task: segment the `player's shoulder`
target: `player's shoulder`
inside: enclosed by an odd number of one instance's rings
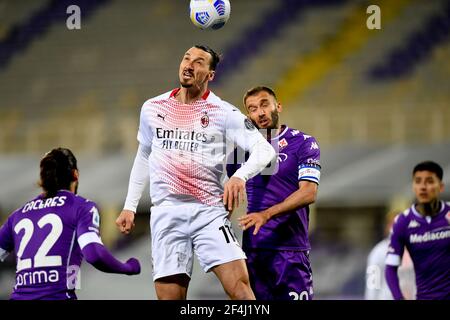
[[[286,126],[282,132],[279,137],[280,142],[280,146],[283,144],[290,145],[303,155],[313,155],[314,157],[318,157],[318,153],[320,153],[320,147],[315,137],[309,134],[299,130]]]
[[[389,239],[383,239],[374,246],[370,252],[368,258],[369,261],[373,261],[378,260],[384,261],[385,257],[386,256],[389,244]]]
[[[72,197],[74,205],[80,208],[92,208],[94,205],[96,208],[97,204],[95,202],[87,198],[77,194],[72,194]]]
[[[171,90],[156,96],[148,99],[144,102],[142,106],[143,108],[147,108],[155,105],[161,102],[169,99],[173,91],[174,90]]]
[[[393,224],[398,228],[400,228],[406,225],[406,223],[410,221],[414,216],[413,210],[413,206],[411,206],[403,211],[403,212],[398,213],[394,218],[394,220]]]
[[[57,196],[61,199],[61,203],[68,206],[72,207],[72,209],[76,210],[82,208],[96,206],[96,203],[93,201],[80,195],[67,190],[62,190],[58,191]]]
[[[440,212],[440,216],[442,213],[442,215],[450,224],[450,202],[447,202],[442,200],[442,207]]]
[[[22,205],[18,208],[13,211],[10,215],[10,217],[12,217],[16,215],[32,209],[34,205],[37,200],[41,200],[43,197],[42,193],[32,198],[27,201]]]
[[[385,238],[380,241],[374,246],[373,251],[378,252],[384,252],[384,254],[386,253],[389,245],[389,239],[387,238]]]
[[[286,126],[285,131],[285,135],[289,138],[305,143],[313,142],[317,143],[317,140],[314,136],[310,134],[297,129]]]
[[[222,109],[227,112],[237,112],[241,113],[239,109],[237,107],[230,103],[222,99],[214,93],[210,91],[206,100],[208,104],[214,105]]]

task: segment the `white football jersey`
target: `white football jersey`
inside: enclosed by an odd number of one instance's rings
[[[248,151],[255,143],[264,138],[248,119],[234,106],[222,100],[210,91],[206,91],[202,98],[191,104],[184,104],[175,99],[175,94],[181,89],[176,89],[148,100],[144,103],[141,109],[139,131],[137,136],[139,143],[151,147],[151,151],[149,159],[150,191],[152,203],[157,205],[164,201],[196,200],[204,204],[218,206],[222,205],[224,172],[226,157],[236,146]]]

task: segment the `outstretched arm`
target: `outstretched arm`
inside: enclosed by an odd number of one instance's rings
[[[87,262],[94,266],[97,269],[103,272],[133,275],[140,273],[140,264],[138,260],[134,258],[131,258],[124,263],[121,262],[114,257],[102,244],[93,242],[88,244],[82,248],[82,252]]]
[[[130,275],[140,273],[140,265],[138,261],[133,258],[124,263],[117,260],[107,249],[103,244],[100,235],[100,215],[96,205],[94,202],[86,200],[78,209],[77,224],[77,242],[87,262],[91,264],[98,269],[104,272],[126,274]]]

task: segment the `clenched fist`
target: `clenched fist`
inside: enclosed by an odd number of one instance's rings
[[[121,232],[125,234],[129,234],[135,225],[134,221],[134,217],[135,213],[133,211],[127,210],[123,210],[120,214],[118,218],[116,220],[116,224]]]

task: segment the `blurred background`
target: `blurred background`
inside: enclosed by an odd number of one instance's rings
[[[144,101],[178,86],[178,66],[184,52],[194,44],[207,44],[224,55],[211,90],[242,109],[241,98],[248,88],[258,84],[274,87],[284,108],[280,121],[318,138],[321,149],[322,174],[318,197],[311,214],[311,254],[316,299],[363,299],[367,256],[372,247],[384,237],[384,217],[389,210],[404,211],[414,199],[411,190],[411,172],[415,164],[424,160],[435,160],[444,168],[444,183],[450,186],[450,0],[257,0],[231,0],[231,18],[222,30],[204,31],[193,26],[188,16],[189,0],[0,0],[0,223],[4,222],[10,213],[40,191],[37,185],[40,159],[45,152],[57,146],[70,147],[78,159],[80,174],[80,194],[97,202],[101,210],[103,241],[120,259],[138,256],[144,266],[141,275],[132,277],[104,274],[83,263],[79,299],[155,299],[150,263],[149,212],[151,201],[146,190],[139,206],[135,232],[130,236],[121,236],[113,224],[123,205],[129,176],[137,146],[136,137],[141,106]],[[196,261],[188,299],[225,299],[221,286],[213,275],[203,273]],[[7,299],[14,282],[14,260],[10,257],[0,267],[0,298]],[[65,9],[74,3],[81,8],[81,29],[69,30],[65,24],[69,16]],[[381,10],[381,29],[369,30],[366,25],[368,5],[377,4]],[[446,190],[442,199],[449,199],[450,192]],[[233,218],[245,213],[242,207]],[[241,234],[235,223],[235,233]]]

